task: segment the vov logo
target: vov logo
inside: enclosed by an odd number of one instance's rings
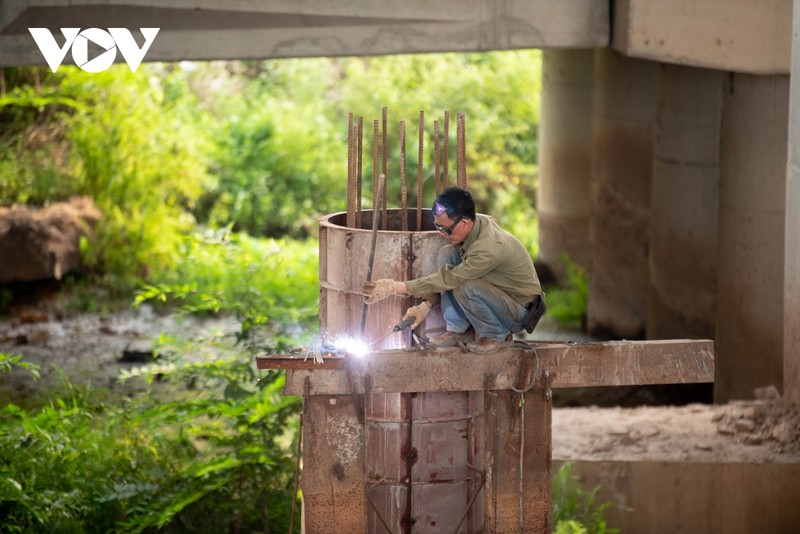
[[[65,40],[64,46],[59,46],[50,30],[46,28],[28,28],[51,70],[55,73],[61,65],[66,55],[67,51],[71,48],[73,60],[78,67],[87,72],[96,73],[104,71],[113,64],[118,49],[131,70],[135,72],[152,44],[160,28],[139,28],[145,40],[143,46],[139,47],[129,30],[125,28],[108,28],[108,32],[99,28],[89,28],[82,30],[78,28],[60,28]],[[93,58],[89,58],[89,42],[104,50]]]

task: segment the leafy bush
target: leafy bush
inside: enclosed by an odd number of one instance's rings
[[[384,105],[389,106],[389,204],[400,206],[399,120],[407,121],[407,174],[413,185],[417,173],[416,128],[419,109],[426,111],[426,143],[423,205],[429,205],[434,196],[432,142],[433,120],[450,110],[450,183],[455,183],[456,112],[467,113],[467,170],[479,210],[494,215],[536,253],[535,203],[540,52],[532,50],[475,54],[431,54],[366,58],[296,59],[253,62],[145,64],[134,74],[123,64],[93,75],[66,65],[53,75],[40,69],[11,69],[8,92],[0,98],[0,118],[8,120],[0,133],[0,205],[14,202],[41,205],[77,195],[91,196],[105,215],[93,239],[86,241],[84,251],[88,264],[113,277],[109,281],[127,288],[157,272],[170,269],[182,234],[195,230],[195,221],[261,236],[313,236],[317,215],[345,209],[347,113],[364,117],[364,189],[367,208],[371,197],[371,127]],[[416,187],[409,187],[409,204],[416,204]]]
[[[195,212],[200,221],[218,227],[232,225],[232,229],[258,236],[276,236],[289,235],[305,237],[316,232],[316,217],[321,213],[341,210],[346,190],[345,162],[347,153],[338,131],[341,127],[330,113],[326,92],[332,81],[326,60],[283,60],[266,62],[259,68],[256,79],[248,83],[238,80],[240,98],[227,99],[220,93],[229,91],[237,80],[223,79],[219,94],[208,97],[220,102],[217,106],[218,125],[215,131],[217,142],[210,171],[215,177],[215,184],[206,190]]]
[[[318,244],[316,240],[298,241],[286,239],[257,239],[241,233],[231,233],[224,229],[219,231],[187,236],[182,242],[174,270],[154,276],[151,284],[146,285],[137,293],[135,304],[146,302],[165,303],[186,313],[217,313],[222,312],[234,314],[241,322],[240,341],[247,340],[249,346],[257,346],[267,333],[272,338],[286,331],[297,337],[314,329],[318,318]]]
[[[252,366],[252,357],[197,358],[197,352],[219,344],[221,350],[231,350],[224,340],[202,340],[195,343],[177,342],[160,346],[162,357],[158,365],[133,371],[124,378],[146,377],[161,390],[135,396],[121,405],[111,406],[99,402],[90,392],[77,390],[69,397],[56,399],[38,411],[24,411],[12,403],[0,410],[0,532],[143,532],[158,529],[168,532],[287,531],[293,490],[295,424],[300,405],[299,400],[282,396],[282,377],[273,371],[259,378]],[[174,384],[167,394],[163,387],[164,381]]]
[[[19,203],[42,205],[80,195],[91,196],[104,215],[92,240],[86,242],[83,252],[89,265],[123,278],[146,276],[150,271],[168,268],[180,233],[193,227],[193,220],[186,215],[208,178],[206,155],[210,138],[205,132],[203,114],[199,112],[182,77],[169,68],[150,65],[135,74],[124,66],[114,66],[102,73],[88,74],[75,67],[63,67],[39,86],[21,85],[14,87],[0,99],[0,113],[12,120],[0,133],[0,204]]]
[[[572,475],[573,463],[566,462],[561,465],[552,482],[552,521],[555,534],[611,534],[620,532],[619,529],[608,527],[604,517],[604,513],[612,504],[608,502],[600,504],[595,501],[599,486],[587,491],[582,488],[576,476]]]
[[[548,310],[547,315],[553,317],[561,324],[567,326],[581,325],[588,308],[588,277],[584,268],[564,256],[563,260],[567,268],[568,284],[564,287],[550,287],[546,288]]]

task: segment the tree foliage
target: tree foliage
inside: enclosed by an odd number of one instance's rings
[[[519,236],[535,254],[535,200],[540,56],[536,50],[475,54],[439,54],[358,58],[273,60],[253,62],[145,64],[134,74],[123,65],[93,75],[65,65],[54,75],[33,69],[15,69],[8,76],[12,86],[0,99],[0,114],[6,124],[0,132],[0,204],[21,203],[42,205],[76,195],[90,195],[106,216],[85,251],[89,264],[104,272],[140,278],[172,266],[181,236],[197,222],[260,236],[313,236],[318,215],[346,209],[347,113],[364,118],[364,194],[366,207],[371,197],[371,124],[388,107],[389,206],[400,206],[399,122],[406,121],[407,171],[411,206],[416,204],[418,111],[425,110],[424,206],[433,201],[433,121],[450,112],[450,182],[455,180],[456,112],[466,113],[468,178],[481,210],[493,214]]]

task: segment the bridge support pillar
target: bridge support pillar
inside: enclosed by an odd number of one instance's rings
[[[539,139],[540,143],[538,204],[539,224],[539,259],[552,273],[558,283],[567,283],[567,267],[564,257],[584,268],[588,268],[590,256],[589,233],[589,218],[591,205],[592,139],[592,111],[594,50],[543,50],[541,110]]]
[[[722,402],[738,398],[752,398],[754,388],[768,385],[783,386],[783,332],[785,201],[789,98],[789,76],[765,76],[733,74],[726,81],[724,95],[718,254],[717,308],[715,401]]]
[[[720,139],[723,73],[718,71],[662,64],[659,81],[653,174],[652,215],[650,241],[650,290],[648,299],[647,334],[649,339],[689,338],[710,338],[714,337],[718,205],[719,201]]]
[[[588,326],[592,334],[616,338],[635,339],[644,337],[649,283],[648,256],[653,150],[653,128],[658,72],[658,63],[628,58],[608,49],[596,51],[596,65],[593,136],[593,203],[591,220],[592,262],[589,287]]]

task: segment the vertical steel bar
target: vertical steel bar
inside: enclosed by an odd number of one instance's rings
[[[355,218],[355,226],[360,229],[361,228],[362,210],[362,160],[363,138],[363,117],[359,117],[357,123],[357,147],[356,170],[356,186],[357,196]]]
[[[347,182],[346,227],[351,228],[354,226],[355,216],[353,199],[354,187],[353,165],[354,151],[353,114],[352,112],[348,114],[348,139]]]
[[[422,228],[422,206],[423,184],[423,167],[424,145],[424,111],[420,109],[419,116],[419,123],[418,134],[419,138],[418,151],[417,193],[416,225],[415,230],[420,232]]]
[[[448,187],[449,175],[449,111],[444,111],[444,129],[443,136],[444,140],[443,153],[443,189]]]
[[[373,177],[372,184],[373,190],[372,198],[373,220],[377,215],[376,211],[379,205],[378,202],[379,199],[378,194],[378,184],[379,152],[379,121],[374,119],[373,124]]]
[[[407,481],[406,510],[402,521],[404,532],[410,534],[412,530],[412,496],[413,484],[412,469],[416,459],[416,452],[413,446],[413,397],[416,394],[408,393],[401,393],[407,403],[408,411],[408,431],[406,444],[403,451],[407,465],[406,477]]]
[[[465,149],[465,115],[462,111],[457,114],[457,185],[463,188],[467,188],[466,172]]]
[[[400,156],[401,184],[401,219],[402,231],[408,231],[408,210],[406,166],[406,154],[405,121],[400,121],[400,138],[401,152]]]
[[[440,176],[440,164],[439,157],[440,153],[439,136],[439,121],[434,119],[434,174],[435,194],[437,198],[441,191]]]
[[[381,214],[380,206],[373,207],[372,234],[371,236],[370,253],[368,263],[368,268],[366,276],[366,281],[371,281],[373,272],[378,229],[380,224]],[[368,305],[365,297],[363,302],[360,329],[360,338],[363,339],[365,334]],[[385,175],[381,175],[379,179],[377,197],[383,198],[383,190],[385,187]]]
[[[388,210],[387,197],[388,183],[387,160],[388,113],[388,109],[385,105],[382,109],[382,173],[386,178],[386,186],[383,191],[383,197],[381,200],[382,210],[382,230],[388,230]]]

